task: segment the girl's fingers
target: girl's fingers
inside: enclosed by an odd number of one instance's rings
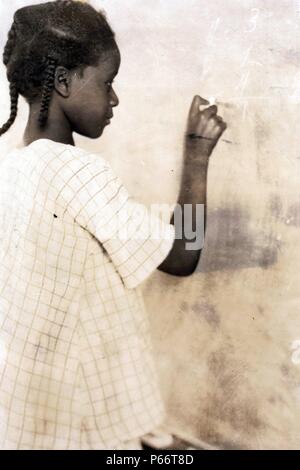
[[[216,105],[214,105],[207,108],[203,111],[202,110],[202,114],[205,118],[209,119],[217,114],[218,109]]]
[[[215,115],[213,115],[209,118],[205,118],[205,120],[200,121],[198,126],[197,127],[196,133],[197,135],[201,135],[205,137],[212,138],[212,139],[216,138],[218,139],[220,135],[224,132],[227,127],[226,123],[223,120],[221,116]],[[215,110],[211,110],[212,113]]]
[[[204,128],[205,130],[204,129],[205,134],[209,136],[209,135],[213,134],[215,128],[217,124],[215,118],[216,117],[213,117],[207,121]]]
[[[217,115],[212,118],[212,119],[214,122],[215,127],[222,127],[224,123],[223,118]]]
[[[217,139],[219,139],[222,134],[223,134],[227,127],[227,125],[220,116],[216,116],[215,122],[215,126],[213,130],[213,131],[215,134]]]
[[[222,117],[220,116],[215,116],[216,126],[219,127],[224,130],[228,127],[227,126]]]

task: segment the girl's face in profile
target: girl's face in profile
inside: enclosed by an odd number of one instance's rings
[[[63,111],[67,116],[73,131],[81,135],[92,138],[97,138],[101,136],[105,126],[109,124],[109,120],[113,115],[113,108],[119,104],[119,100],[112,87],[112,83],[119,70],[121,60],[119,51],[117,48],[108,53],[96,66],[89,66],[85,67],[82,79],[77,72],[72,77],[72,82],[70,92],[68,99],[63,101]]]

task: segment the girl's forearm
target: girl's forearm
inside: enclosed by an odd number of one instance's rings
[[[201,223],[204,233],[206,224],[206,209],[207,175],[209,158],[204,148],[199,145],[199,141],[192,140],[186,141],[183,170],[181,180],[181,185],[177,204],[180,207],[182,216],[179,220],[181,220],[180,227],[174,212],[170,221],[175,227],[176,238],[169,254],[162,264],[157,269],[173,275],[182,276],[186,276],[192,274],[196,269],[201,253],[201,248],[195,249],[187,249],[188,244],[194,243],[196,238],[192,239],[186,237],[186,231],[184,226],[184,222],[188,223],[191,228],[196,229],[196,236],[199,235],[197,229]],[[197,214],[196,207],[198,203],[204,205],[204,220],[197,220]],[[185,212],[184,205],[190,205],[189,212]],[[191,212],[192,217],[191,220],[186,220]]]

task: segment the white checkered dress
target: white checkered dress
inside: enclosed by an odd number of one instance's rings
[[[161,223],[160,238],[153,236],[154,229],[148,209],[133,200],[105,159],[80,148],[41,138],[28,146],[14,150],[0,160],[0,416],[0,449],[109,449],[122,448],[122,441],[135,439],[159,425],[165,417],[152,356],[149,325],[139,284],[151,274],[166,257],[172,247],[175,235],[173,225]],[[131,234],[129,240],[116,236],[116,219],[123,216],[123,226]],[[137,207],[142,210],[143,222],[133,215]]]

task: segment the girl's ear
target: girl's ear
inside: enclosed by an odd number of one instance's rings
[[[62,96],[66,98],[69,97],[71,90],[71,80],[72,82],[70,71],[64,67],[62,66],[58,66],[55,71],[54,86],[55,90]]]

